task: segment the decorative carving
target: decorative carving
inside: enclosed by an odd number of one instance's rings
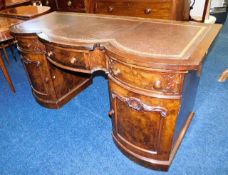
[[[166,117],[168,113],[167,109],[164,108],[159,106],[151,106],[144,103],[139,99],[134,97],[123,97],[116,95],[118,94],[112,93],[112,98],[117,98],[121,101],[125,103],[127,103],[128,106],[133,109],[139,111],[154,112],[158,112],[160,113],[162,117]]]
[[[37,61],[31,60],[29,59],[24,56],[23,57],[23,62],[26,64],[35,64],[37,68],[38,67],[39,67],[41,63],[39,62],[41,61]]]
[[[30,43],[28,43],[28,41],[20,40],[19,39],[17,44],[18,46],[18,50],[22,51],[20,52],[26,51],[24,52],[29,52],[33,51],[31,52],[42,53],[43,55],[45,48],[44,50],[44,45],[39,42],[39,41],[31,39]]]
[[[121,70],[115,67],[114,64],[113,60],[109,59],[108,61],[109,65],[109,72],[111,75],[118,76],[121,72]]]

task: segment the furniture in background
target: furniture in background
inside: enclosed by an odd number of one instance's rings
[[[4,9],[5,7],[5,1],[4,0],[0,0],[0,10]]]
[[[10,35],[9,31],[9,27],[15,24],[22,22],[21,20],[17,19],[8,18],[4,17],[0,17],[0,49],[3,49],[4,52],[6,52],[5,49],[6,45],[14,40],[14,38]],[[4,75],[12,91],[15,92],[15,90],[11,79],[9,75],[6,67],[4,63],[2,58],[2,54],[0,54],[0,67],[3,72]],[[6,53],[5,55],[8,63],[9,63],[8,57]]]
[[[224,70],[224,71],[219,78],[219,80],[217,81],[221,82],[225,82],[228,78],[228,69]]]
[[[5,8],[9,8],[16,7],[24,5],[31,5],[31,0],[2,0],[5,1]]]
[[[23,21],[21,20],[25,20],[37,17],[38,16],[48,13],[50,9],[50,7],[43,7],[25,6],[19,6],[21,7],[17,7],[5,9],[1,11],[0,12],[0,49],[2,49],[5,55],[6,60],[9,64],[9,61],[8,56],[6,52],[6,47],[8,47],[9,46],[13,55],[15,60],[16,60],[16,57],[11,46],[13,44],[15,44],[15,40],[9,33],[8,28],[12,25],[18,23]],[[2,54],[0,58],[1,60],[1,68],[3,71],[4,75],[6,78],[10,86],[12,91],[15,92],[12,81],[11,80],[6,68],[2,59]]]
[[[50,12],[50,7],[42,6],[22,6],[18,7],[5,9],[0,11],[0,16],[7,17],[16,18],[20,19],[25,20],[31,19],[45,14]]]
[[[207,25],[200,23],[191,23],[138,18],[91,14],[54,12],[38,18],[12,27],[11,31],[18,41],[18,48],[22,55],[22,59],[30,81],[33,94],[38,103],[49,108],[59,108],[84,89],[92,82],[91,77],[92,73],[99,70],[108,74],[111,108],[110,113],[113,123],[113,138],[116,144],[123,153],[131,159],[147,167],[160,170],[168,170],[178,148],[193,117],[193,107],[201,71],[203,60],[220,29],[221,25]]]
[[[8,64],[10,63],[9,60],[8,53],[7,55],[6,48],[9,46],[11,46],[10,42],[3,42],[5,43],[1,43],[0,46],[0,50],[2,50],[6,60]],[[4,0],[0,0],[0,10],[4,9],[5,7],[5,1]],[[11,47],[10,48],[12,53],[15,59],[16,59],[15,55]],[[0,23],[0,27],[4,26],[5,24],[6,23],[2,23],[2,26]],[[1,52],[0,54],[2,54]]]
[[[111,1],[107,0],[41,0],[41,3],[46,6],[50,6],[53,11],[62,11],[85,12],[89,13],[108,14],[113,15],[132,16],[150,18],[168,19],[177,20],[189,20],[190,3],[189,0],[161,0],[163,1],[155,0],[149,0],[145,1],[137,0],[133,1],[123,0],[115,0]]]

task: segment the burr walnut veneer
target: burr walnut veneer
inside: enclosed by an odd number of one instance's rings
[[[110,114],[113,124],[113,139],[122,152],[134,161],[151,168],[161,170],[168,170],[170,165],[194,114],[192,110],[199,80],[203,61],[207,54],[209,48],[220,29],[220,25],[213,25],[157,20],[129,17],[123,17],[87,14],[54,12],[12,27],[11,31],[18,41],[18,47],[22,54],[23,60],[30,82],[35,99],[43,106],[51,108],[59,108],[78,93],[91,84],[91,74],[96,71],[103,71],[108,75],[111,107]]]

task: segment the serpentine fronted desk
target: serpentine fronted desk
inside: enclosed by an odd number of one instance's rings
[[[194,114],[192,110],[199,80],[202,64],[210,46],[221,28],[219,25],[211,25],[182,22],[152,20],[148,19],[85,14],[54,12],[12,27],[11,31],[18,41],[18,48],[22,54],[24,66],[27,71],[34,97],[41,105],[51,108],[59,108],[81,91],[91,84],[91,74],[96,71],[101,70],[108,74],[111,105],[110,115],[112,116],[114,141],[123,153],[133,160],[145,166],[155,169],[164,170],[168,169],[180,144]]]

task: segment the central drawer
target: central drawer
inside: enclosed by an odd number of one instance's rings
[[[167,19],[171,19],[172,3],[172,1],[168,0],[159,1],[155,0],[147,1],[111,1],[97,0],[95,4],[95,13],[108,14],[116,15],[131,16],[154,18]]]
[[[49,60],[58,64],[59,63],[64,66],[66,67],[80,69],[84,70],[88,70],[89,69],[89,65],[87,60],[89,51],[88,52],[74,49],[65,48],[57,46],[47,45],[46,46],[46,56],[47,56]]]

